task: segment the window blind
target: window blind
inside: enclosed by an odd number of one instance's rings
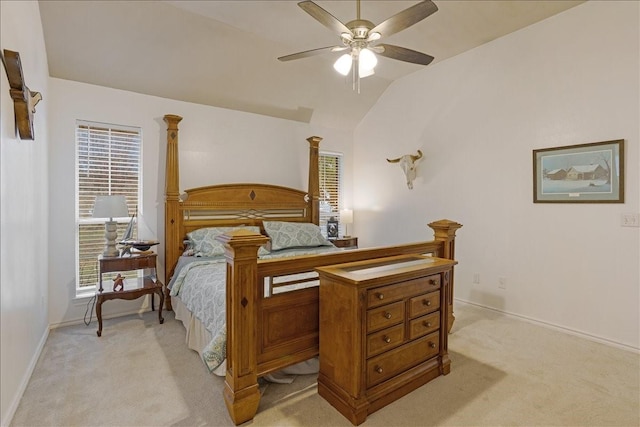
[[[96,196],[118,194],[126,197],[130,216],[136,213],[140,192],[141,146],[142,138],[140,128],[83,121],[77,120],[76,125],[76,198],[77,247],[77,291],[83,291],[97,283],[98,277],[97,256],[103,252],[105,244],[104,219],[92,219],[93,206]],[[118,239],[122,236],[131,218],[114,218],[118,223]]]
[[[320,204],[320,226],[322,233],[326,236],[327,231],[326,226],[328,220],[332,217],[338,220],[341,207],[342,175],[342,155],[336,153],[320,152],[319,159]]]

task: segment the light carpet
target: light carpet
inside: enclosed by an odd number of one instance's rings
[[[456,303],[456,320],[449,342],[452,373],[440,377],[369,416],[363,425],[368,426],[640,426],[640,355],[539,326],[472,305]],[[105,320],[102,338],[96,336],[97,324],[73,326],[52,330],[11,424],[15,426],[233,426],[221,396],[225,379],[208,374],[197,353],[186,348],[184,327],[168,312],[163,325],[158,324],[157,313],[150,313]],[[292,384],[263,384],[263,395],[257,415],[247,426],[351,426],[349,422],[316,393],[316,376],[298,376]]]

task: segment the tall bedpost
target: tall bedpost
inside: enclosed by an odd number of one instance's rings
[[[226,345],[227,366],[224,391],[224,400],[233,422],[238,425],[252,419],[257,412],[260,400],[260,393],[257,380],[258,362],[257,358],[259,341],[255,327],[259,323],[258,302],[260,295],[258,280],[257,261],[258,248],[269,240],[266,237],[246,230],[240,230],[219,236],[215,239],[225,244],[225,256],[227,264],[226,279],[226,326],[227,330]]]
[[[309,167],[308,190],[308,194],[310,199],[311,209],[311,222],[318,225],[320,216],[319,207],[319,144],[322,138],[317,136],[306,138],[310,145],[309,150]]]
[[[453,221],[444,219],[427,224],[428,226],[434,230],[434,240],[442,243],[442,253],[438,254],[440,257],[453,260],[455,259],[455,237],[457,229],[461,228],[462,225]],[[449,307],[448,314],[448,332],[450,332],[455,319],[453,312],[454,271],[452,269],[450,281],[450,286],[448,287],[446,299]]]
[[[183,236],[178,235],[180,231],[182,218],[179,209],[179,168],[178,145],[178,124],[183,118],[179,116],[169,114],[164,116],[164,120],[167,124],[167,143],[166,160],[165,183],[165,241],[165,284],[168,284],[173,272],[174,267],[180,255],[179,249],[174,243],[179,241]],[[171,302],[170,298],[165,298],[167,310],[171,310]]]

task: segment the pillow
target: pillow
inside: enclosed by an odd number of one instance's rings
[[[271,239],[271,250],[275,251],[288,248],[305,247],[332,246],[332,243],[325,239],[322,235],[319,226],[312,223],[280,222],[278,221],[263,221],[264,228],[267,234]]]
[[[260,234],[260,228],[257,226],[231,226],[229,227],[213,227],[197,229],[187,234],[189,241],[189,245],[188,249],[193,252],[194,255],[200,257],[210,257],[222,255],[224,254],[224,244],[216,240],[216,237],[229,232],[243,229]],[[268,253],[262,246],[259,251],[259,254]]]

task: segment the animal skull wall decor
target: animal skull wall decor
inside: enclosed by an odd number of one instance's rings
[[[423,155],[422,150],[417,150],[418,155],[404,155],[398,158],[394,159],[385,159],[391,163],[399,163],[401,168],[406,176],[406,180],[408,189],[413,189],[413,182],[416,176],[416,164],[417,160],[421,159]]]

